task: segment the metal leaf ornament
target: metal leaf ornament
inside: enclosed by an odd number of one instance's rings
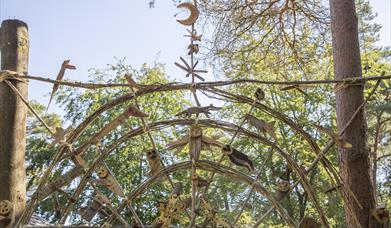
[[[188,55],[190,55],[194,53],[197,54],[199,53],[199,45],[197,44],[190,44],[188,47]]]
[[[174,187],[170,197],[167,203],[160,203],[159,206],[160,216],[158,216],[155,220],[152,225],[152,227],[171,227],[171,223],[174,218],[178,216],[175,215],[177,214],[179,210],[185,210],[187,206],[188,208],[189,202],[189,201],[181,203],[180,204],[181,200],[179,198],[182,192],[183,188],[183,184],[179,182],[174,184]]]
[[[243,153],[233,148],[229,145],[225,145],[222,149],[222,152],[228,156],[231,162],[235,164],[236,165],[244,167],[248,169],[248,171],[253,172],[254,174],[255,170],[253,163],[246,154]]]
[[[127,111],[129,114],[130,115],[135,117],[144,118],[149,116],[148,114],[144,113],[137,108],[136,106],[132,105],[130,105],[127,110]]]
[[[255,127],[256,128],[260,131],[264,133],[268,133],[274,140],[277,140],[277,138],[274,131],[274,122],[268,123],[255,117],[255,116],[248,114],[246,114],[245,117],[248,123]]]
[[[90,202],[88,206],[80,209],[79,213],[82,218],[87,221],[90,222],[95,216],[99,211],[103,210],[102,207],[105,204],[110,202],[107,197],[101,194],[96,194],[96,196]]]
[[[84,153],[87,148],[92,144],[97,143],[112,131],[125,122],[128,117],[131,116],[141,118],[148,117],[148,115],[140,111],[137,107],[133,105],[129,105],[129,106],[124,112],[119,115],[114,119],[107,124],[96,134],[94,136],[92,139],[86,142],[77,149],[74,153],[77,155]]]
[[[324,127],[317,125],[312,125],[322,132],[325,133],[333,139],[338,145],[339,146],[345,149],[349,149],[352,148],[352,144],[351,144],[345,140],[341,138],[338,134],[334,133],[331,129],[328,129]]]
[[[179,152],[188,144],[189,140],[189,136],[187,135],[182,138],[178,140],[171,142],[166,145],[166,148],[169,150],[174,150],[174,149],[178,152]]]
[[[313,85],[295,84],[297,85],[292,85],[286,86],[280,89],[281,91],[285,91],[292,90],[294,89],[298,91],[304,95],[309,97],[309,96],[304,90],[304,89],[314,87]]]
[[[65,74],[66,69],[68,69],[73,70],[77,68],[73,65],[69,64],[70,62],[69,58],[68,60],[64,60],[62,64],[59,72],[56,78],[57,81],[61,81],[63,78]],[[54,96],[58,89],[59,89],[60,85],[58,84],[54,84],[52,90],[48,105],[46,111],[47,111]]]
[[[207,202],[205,198],[201,198],[201,215],[206,218],[207,223],[211,222],[212,223],[212,227],[226,228],[230,228],[233,227],[232,225],[220,217],[214,207],[208,202]],[[204,221],[203,227],[207,225]]]
[[[220,148],[224,146],[222,143],[214,139],[203,135],[202,138],[202,145],[210,151],[212,146],[216,147],[220,147]]]

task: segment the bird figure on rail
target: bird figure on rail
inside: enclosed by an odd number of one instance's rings
[[[124,76],[129,85],[131,86],[133,90],[138,91],[140,86],[139,85],[133,78],[131,74],[125,74]]]
[[[259,101],[263,100],[265,97],[265,93],[261,88],[257,88],[255,94],[256,99]]]
[[[70,69],[73,70],[77,68],[73,65],[69,64],[70,60],[68,59],[69,60],[64,60],[61,67],[59,72],[56,78],[56,81],[61,81],[63,79],[65,72],[66,69]],[[56,83],[56,84],[53,85],[53,89],[52,90],[51,95],[46,111],[48,110],[53,97],[54,97],[54,95],[57,91],[58,90],[60,85]]]
[[[246,154],[243,153],[234,148],[233,149],[230,145],[226,145],[222,147],[222,152],[228,156],[231,162],[239,166],[242,166],[248,169],[248,171],[255,173],[255,169],[253,163]]]

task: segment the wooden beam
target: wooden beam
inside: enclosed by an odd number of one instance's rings
[[[18,219],[25,207],[26,201],[26,192],[25,157],[26,135],[26,126],[27,108],[20,98],[19,98],[4,81],[0,83],[0,181],[1,185],[0,190],[0,201],[5,200],[9,200],[13,207],[11,219],[0,221],[0,227],[13,227],[13,222]],[[1,23],[0,36],[1,58],[1,69],[14,71],[20,74],[27,74],[29,53],[29,40],[27,23],[17,20],[6,20]],[[27,98],[28,92],[28,85],[27,81],[8,79],[17,89],[23,96]]]

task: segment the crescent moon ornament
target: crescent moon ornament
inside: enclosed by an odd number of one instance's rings
[[[184,8],[189,10],[190,12],[190,16],[186,19],[180,20],[176,20],[181,24],[187,26],[193,25],[195,23],[199,16],[199,11],[194,4],[187,2],[186,2],[178,5],[177,8]]]

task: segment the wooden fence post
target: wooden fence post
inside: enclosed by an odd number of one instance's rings
[[[20,98],[19,98],[4,81],[0,83],[0,187],[0,202],[9,201],[11,204],[11,213],[8,214],[8,219],[0,221],[0,227],[13,227],[13,223],[17,220],[25,208],[26,202],[26,189],[25,158],[26,136],[26,128],[27,108]],[[22,74],[27,74],[29,51],[29,40],[27,23],[17,20],[6,20],[1,23],[0,36],[1,58],[1,69],[15,71]],[[23,81],[8,79],[26,99],[28,92],[28,85],[27,81]]]

